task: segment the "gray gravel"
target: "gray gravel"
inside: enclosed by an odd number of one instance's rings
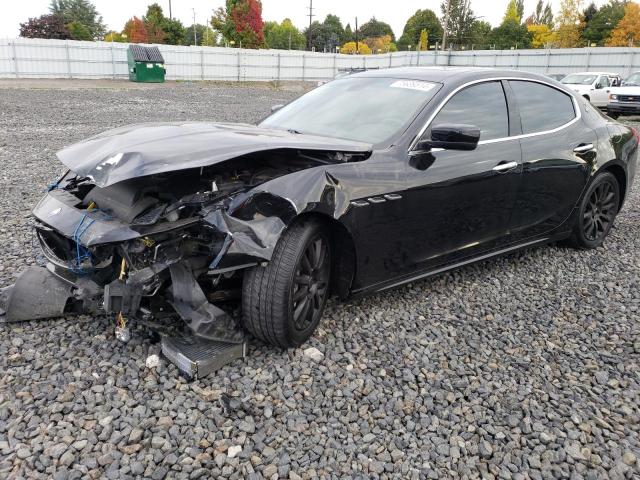
[[[250,357],[198,382],[186,383],[164,359],[154,371],[145,366],[146,357],[159,348],[138,330],[129,344],[118,343],[106,318],[83,317],[0,326],[0,477],[81,478],[341,478],[346,476],[373,478],[630,478],[639,475],[640,439],[640,196],[636,187],[603,249],[581,252],[555,246],[524,251],[361,300],[344,303],[331,302],[317,334],[303,349],[283,351],[261,345],[252,347]],[[296,93],[256,87],[181,84],[137,89],[0,89],[0,285],[8,285],[23,267],[34,262],[28,211],[61,169],[53,155],[57,148],[110,127],[150,120],[196,120],[255,121],[267,113],[270,105],[291,99]],[[324,355],[303,353],[312,346]]]

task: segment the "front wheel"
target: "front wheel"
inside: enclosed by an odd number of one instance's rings
[[[242,308],[242,322],[244,327],[256,337],[268,343],[282,347],[293,347],[301,345],[312,335],[321,318],[329,291],[329,283],[331,276],[331,245],[329,236],[321,223],[315,220],[305,220],[294,224],[285,231],[276,246],[271,260],[265,267],[257,266],[245,272],[243,283]]]
[[[589,249],[600,246],[610,231],[618,211],[620,195],[620,187],[614,175],[608,172],[599,173],[585,193],[577,210],[572,235],[569,241],[572,246]]]

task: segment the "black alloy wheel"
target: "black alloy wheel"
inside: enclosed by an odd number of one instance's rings
[[[615,176],[607,171],[597,175],[587,190],[576,213],[577,217],[569,244],[581,248],[595,248],[601,245],[611,229],[618,211],[620,202],[620,186]]]
[[[332,265],[332,249],[331,238],[324,223],[318,219],[310,218],[295,222],[283,233],[274,250],[271,260],[266,265],[253,267],[245,272],[243,282],[242,309],[242,326],[256,337],[270,344],[282,347],[295,347],[304,343],[314,332],[321,319],[325,304],[330,292],[330,284]]]
[[[617,194],[613,185],[609,182],[605,181],[598,184],[596,188],[592,191],[585,208],[582,219],[582,226],[585,238],[591,241],[596,241],[600,239],[604,239],[609,230],[617,212],[617,205],[618,201]]]
[[[306,331],[310,325],[314,324],[322,312],[327,297],[330,274],[330,254],[328,240],[320,234],[310,241],[299,260],[293,282],[291,296],[293,321],[297,331]]]

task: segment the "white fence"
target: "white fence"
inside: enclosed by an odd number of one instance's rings
[[[543,73],[567,73],[586,70],[615,72],[625,76],[640,69],[640,48],[595,48],[538,50],[403,52],[364,56],[281,50],[253,50],[234,48],[202,47],[159,45],[167,70],[167,80],[225,80],[248,81],[297,80],[323,80],[333,78],[339,70],[353,68],[376,68],[443,65],[507,68]],[[129,44],[102,42],[67,41],[19,38],[15,39],[0,39],[0,78],[126,78],[128,74],[126,50]]]

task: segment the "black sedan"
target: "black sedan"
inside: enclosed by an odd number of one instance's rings
[[[578,95],[551,79],[524,72],[483,69],[402,68],[364,72],[331,82],[277,110],[259,124],[177,123],[145,124],[112,130],[60,151],[57,156],[69,169],[34,208],[38,236],[48,267],[28,270],[3,293],[7,320],[21,320],[83,312],[107,312],[115,316],[121,335],[130,319],[165,325],[182,319],[196,337],[233,343],[244,342],[245,332],[280,347],[299,346],[311,336],[320,321],[328,294],[350,297],[375,292],[524,247],[564,240],[578,248],[596,248],[603,243],[629,191],[636,171],[638,132],[608,119]],[[235,299],[242,313],[226,306]]]

